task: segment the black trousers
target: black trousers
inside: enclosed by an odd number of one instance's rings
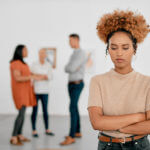
[[[34,106],[33,109],[31,117],[32,126],[32,130],[36,130],[36,122],[37,118],[38,106],[38,101],[41,100],[43,113],[43,116],[45,128],[47,130],[49,127],[49,123],[48,108],[48,94],[36,94],[37,106]]]
[[[14,124],[14,128],[13,131],[12,136],[17,136],[21,134],[22,134],[22,130],[25,116],[25,112],[26,108],[25,106],[21,106],[23,107],[20,109]]]
[[[121,143],[111,143],[99,141],[98,148],[98,150],[150,150],[150,143],[147,136],[144,137],[140,139],[129,142],[123,143],[125,144]]]

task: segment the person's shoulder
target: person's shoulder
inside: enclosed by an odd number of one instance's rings
[[[96,75],[91,78],[91,81],[97,81],[98,82],[102,80],[106,77],[108,76],[108,72],[104,72],[106,73],[103,73]]]
[[[79,52],[83,54],[86,54],[86,51],[82,49],[80,49]]]
[[[136,72],[137,77],[143,80],[149,81],[150,83],[150,76],[143,74],[139,72]]]
[[[11,66],[18,65],[22,65],[23,63],[23,62],[19,60],[15,60],[10,63]]]
[[[19,70],[23,69],[25,65],[26,65],[28,64],[24,64],[21,60],[15,60],[11,62],[10,65],[10,69],[19,69]]]

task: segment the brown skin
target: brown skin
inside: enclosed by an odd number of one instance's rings
[[[107,131],[107,130],[111,131],[118,130],[125,127],[129,126],[129,125],[137,123],[145,120],[145,115],[142,113],[131,114],[127,115],[123,115],[113,116],[103,115],[102,108],[94,106],[88,108],[90,120],[92,125],[93,129],[103,131]]]
[[[110,130],[114,131],[115,130],[121,130],[119,131],[123,133],[138,134],[149,134],[150,132],[150,120],[149,122],[150,116],[150,111],[145,113],[138,113],[126,115],[114,116],[109,116],[103,115],[103,111],[101,107],[90,107],[88,108],[90,120],[92,125],[95,130],[105,131]],[[134,51],[133,45],[131,40],[127,34],[123,32],[117,32],[110,38],[109,43],[109,52],[111,59],[114,64],[115,67],[115,71],[121,74],[126,74],[132,71],[132,66],[131,64],[133,55],[135,54],[135,49]]]
[[[130,125],[126,127],[120,129],[120,132],[125,133],[134,134],[141,135],[146,134],[150,134],[150,111],[147,111],[146,114],[146,120],[132,125]]]
[[[111,38],[109,42],[109,52],[111,59],[114,64],[115,68],[115,71],[122,74],[126,74],[132,71],[133,70],[131,65],[132,61],[132,58],[135,53],[135,51],[133,47],[132,41],[131,40],[127,34],[123,32],[118,32],[114,34]]]

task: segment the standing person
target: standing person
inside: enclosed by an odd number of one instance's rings
[[[143,16],[135,13],[131,11],[121,11],[117,10],[112,13],[104,15],[100,20],[97,26],[98,34],[101,40],[107,44],[106,54],[109,53],[112,61],[114,65],[114,69],[111,69],[109,72],[93,77],[91,81],[88,108],[91,123],[94,129],[100,131],[99,137],[99,141],[98,150],[107,150],[105,149],[114,150],[150,150],[150,144],[147,136],[150,132],[150,77],[137,72],[133,69],[132,64],[132,57],[136,54],[137,48],[137,44],[142,42],[147,35],[150,30]]]
[[[24,122],[25,114],[26,107],[30,106],[34,106],[36,105],[36,101],[32,86],[31,85],[31,79],[34,80],[41,80],[45,78],[44,76],[40,76],[34,75],[31,74],[28,65],[24,62],[23,58],[27,57],[28,55],[27,47],[24,45],[18,45],[15,50],[14,55],[10,63],[11,81],[12,94],[15,105],[18,111],[18,115],[15,122],[11,140],[10,141],[11,144],[16,145],[23,145],[22,141],[23,142],[27,142],[31,141],[22,135],[22,130]]]
[[[80,130],[80,117],[78,109],[78,104],[79,98],[84,86],[84,81],[83,81],[85,69],[85,65],[87,60],[87,57],[84,51],[80,48],[80,43],[79,45],[80,40],[79,35],[75,34],[71,34],[69,37],[70,46],[74,49],[74,51],[68,63],[65,68],[65,70],[69,75],[68,92],[69,92],[70,100],[70,108],[69,106],[70,113],[70,118],[71,116],[70,123],[70,131],[69,136],[64,137],[67,138],[61,143],[59,144],[63,145],[66,145],[71,144],[75,142],[75,137],[79,138],[82,136]]]
[[[49,88],[49,82],[52,78],[52,68],[56,68],[56,48],[48,48],[46,49],[44,48],[39,51],[39,60],[32,65],[31,69],[32,73],[46,76],[45,80],[39,81],[34,81],[34,91],[36,95],[36,97],[37,105],[33,107],[33,111],[31,116],[32,128],[33,132],[32,133],[33,137],[38,137],[38,133],[36,129],[36,124],[38,108],[38,104],[39,100],[41,100],[43,112],[44,123],[45,127],[45,134],[47,135],[54,136],[54,134],[49,128],[49,124],[48,107],[48,94],[50,89]],[[47,58],[46,51],[47,50],[53,50],[54,52],[54,61],[52,65],[46,61],[46,56]]]

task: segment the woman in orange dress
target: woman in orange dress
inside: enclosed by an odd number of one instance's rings
[[[10,63],[11,80],[12,96],[16,107],[18,111],[18,115],[15,122],[11,140],[10,139],[11,144],[16,145],[23,145],[22,141],[23,142],[27,142],[30,141],[29,139],[25,138],[22,134],[22,129],[24,121],[26,107],[33,106],[37,105],[36,104],[36,101],[31,82],[31,80],[44,80],[46,76],[40,75],[31,74],[30,70],[28,66],[24,61],[23,58],[27,57],[28,56],[28,52],[26,46],[24,45],[18,45],[15,50],[14,55]]]

